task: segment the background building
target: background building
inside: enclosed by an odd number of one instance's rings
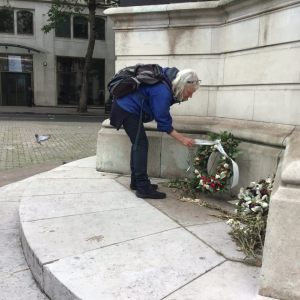
[[[82,76],[88,41],[89,28],[87,20],[88,10],[84,11],[83,16],[72,16],[62,24],[57,32],[53,31],[45,35],[41,29],[47,22],[47,14],[51,1],[10,1],[11,6],[16,9],[8,20],[4,22],[0,16],[0,105],[26,105],[26,87],[31,86],[34,92],[34,100],[37,105],[43,106],[74,105],[78,103],[82,81]],[[105,85],[114,74],[114,63],[115,59],[114,50],[114,41],[113,22],[104,15],[102,8],[98,8],[96,13],[97,17],[97,28],[96,41],[91,72],[89,80],[88,99],[88,105],[103,105],[106,92]]]

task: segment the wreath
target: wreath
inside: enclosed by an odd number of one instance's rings
[[[229,190],[230,180],[233,175],[233,168],[231,160],[223,156],[217,156],[218,164],[215,173],[208,174],[207,167],[208,161],[211,154],[218,151],[216,145],[211,146],[203,145],[198,148],[195,158],[194,156],[195,177],[191,180],[185,179],[176,179],[164,184],[167,187],[175,188],[177,189],[172,191],[175,192],[178,188],[183,190],[181,197],[186,197],[194,199],[196,198],[196,193],[204,192],[205,194],[210,193],[225,193]],[[240,141],[234,140],[234,136],[226,131],[221,131],[219,135],[212,133],[207,133],[210,141],[221,140],[222,147],[230,158],[234,160],[240,154],[244,152],[241,150],[237,150]]]
[[[215,173],[208,174],[207,167],[209,158],[211,154],[217,151],[217,145],[209,146],[203,146],[205,145],[199,147],[194,163],[195,170],[194,185],[196,191],[207,193],[214,193],[216,192],[223,193],[228,190],[228,186],[230,185],[230,180],[233,174],[233,168],[231,160],[224,156],[217,156],[218,164]],[[244,152],[241,150],[236,150],[240,142],[235,140],[233,135],[225,131],[217,135],[213,133],[206,133],[210,137],[209,141],[221,140],[222,146],[226,153],[233,160],[240,154]]]

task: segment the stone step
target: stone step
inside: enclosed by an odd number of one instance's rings
[[[19,211],[22,244],[27,262],[35,278],[43,290],[52,300],[76,299],[96,300],[100,299],[111,300],[142,299],[147,300],[170,299],[250,299],[258,299],[257,292],[259,280],[259,268],[241,263],[228,261],[227,257],[237,256],[238,252],[226,232],[230,228],[222,221],[209,217],[197,222],[187,222],[186,214],[188,209],[196,215],[201,207],[175,201],[176,197],[170,192],[167,199],[146,201],[135,196],[127,187],[130,178],[114,174],[95,172],[96,158],[94,157],[67,164],[34,178],[28,185],[23,194]],[[174,219],[176,209],[179,204],[186,205],[185,215]],[[222,250],[224,255],[216,252]]]

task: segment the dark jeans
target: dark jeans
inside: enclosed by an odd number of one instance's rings
[[[132,143],[130,164],[131,170],[131,180],[137,182],[137,186],[150,186],[150,182],[148,178],[147,171],[148,145],[148,141],[143,124],[141,127],[136,151],[133,150],[133,145],[135,141],[138,128],[139,120],[139,116],[134,114],[130,114],[123,123],[123,126]]]

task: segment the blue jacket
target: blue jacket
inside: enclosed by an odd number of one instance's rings
[[[157,130],[170,134],[174,129],[172,126],[172,118],[170,114],[170,108],[174,103],[178,103],[180,102],[175,100],[170,90],[162,81],[153,85],[141,83],[139,88],[135,91],[147,97],[149,101],[145,101],[142,108],[143,112],[143,122],[145,123],[150,122],[154,120],[157,122]],[[132,93],[122,98],[117,98],[116,100],[119,106],[125,110],[136,115],[140,115],[142,102],[143,100],[142,98]],[[164,76],[169,83],[171,89],[171,83],[175,77],[178,71],[176,68],[163,68]]]

